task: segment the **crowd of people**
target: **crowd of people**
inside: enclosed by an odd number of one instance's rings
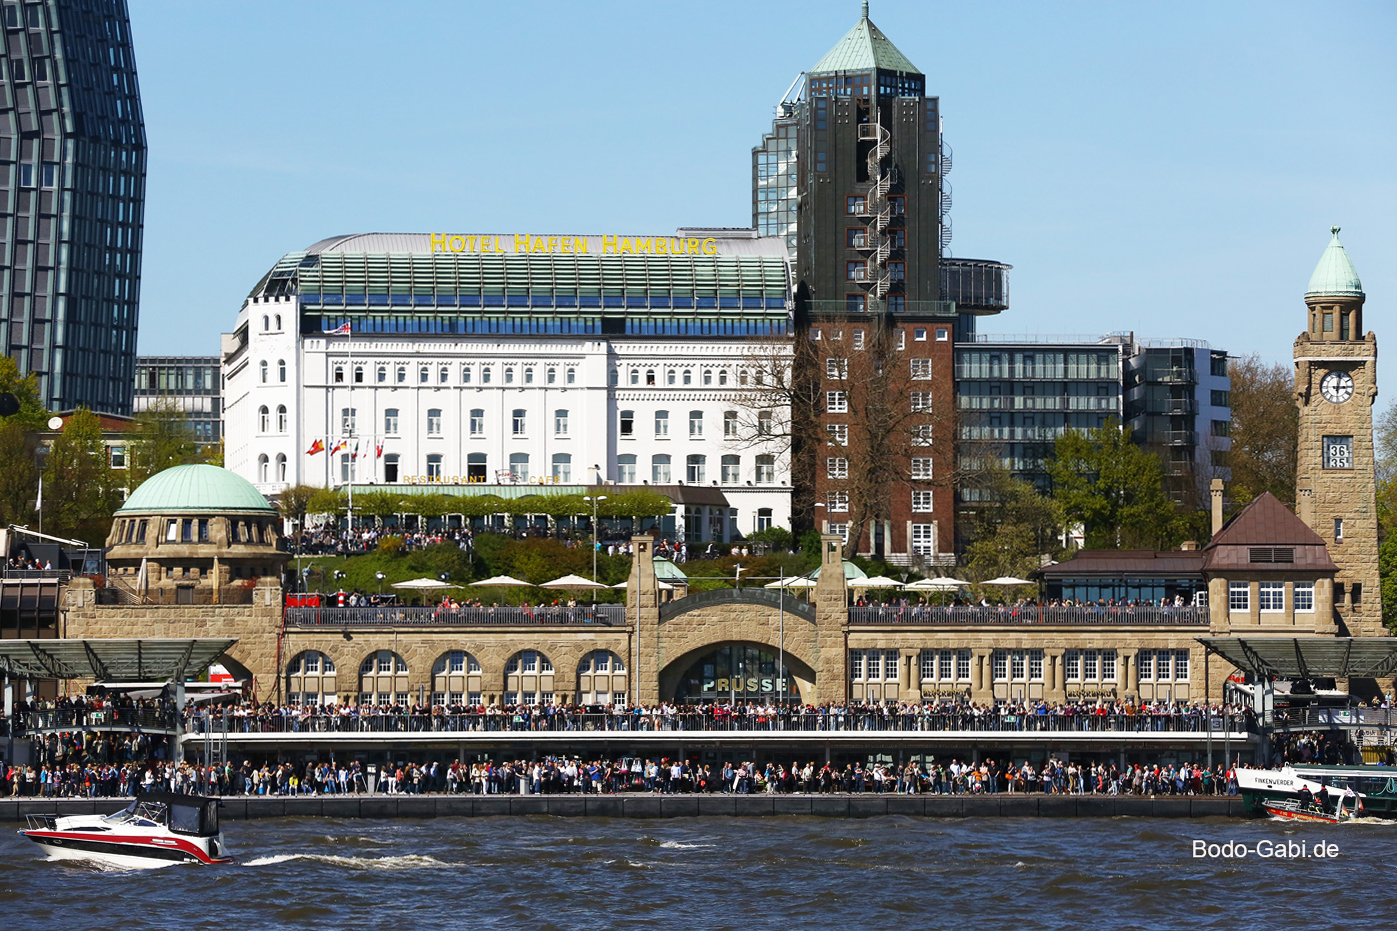
[[[186,727],[195,732],[228,730],[237,732],[456,731],[880,731],[1197,731],[1253,730],[1256,722],[1250,711],[1241,707],[1174,702],[1088,701],[1065,702],[1025,701],[984,704],[961,699],[940,699],[924,703],[835,703],[819,705],[786,705],[736,702],[683,705],[667,702],[652,706],[451,704],[405,703],[282,704],[245,702],[218,708],[188,709]]]

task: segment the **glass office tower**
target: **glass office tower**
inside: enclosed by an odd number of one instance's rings
[[[0,9],[4,32],[0,115],[0,340],[23,373],[37,373],[45,402],[55,411],[83,406],[110,413],[131,414],[134,379],[146,156],[146,142],[125,0],[48,0],[40,3],[4,2]]]

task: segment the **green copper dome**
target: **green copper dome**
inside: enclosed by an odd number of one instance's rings
[[[1312,275],[1307,288],[1305,297],[1363,297],[1364,293],[1357,273],[1338,237],[1339,227],[1331,227],[1332,238],[1321,257]]]
[[[808,73],[815,74],[881,69],[887,71],[920,74],[918,70],[876,26],[868,19],[868,3],[864,2],[861,19]]]
[[[199,464],[172,467],[154,475],[134,490],[118,513],[150,512],[187,513],[224,513],[257,511],[276,513],[275,509],[251,483],[232,472],[218,466]]]

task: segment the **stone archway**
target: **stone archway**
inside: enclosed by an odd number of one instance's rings
[[[661,669],[659,677],[660,700],[682,704],[700,702],[750,702],[765,703],[779,701],[784,693],[786,703],[815,703],[815,671],[811,664],[788,649],[783,652],[778,645],[751,640],[720,640],[697,646],[677,657]],[[784,689],[780,674],[783,669],[785,676]]]

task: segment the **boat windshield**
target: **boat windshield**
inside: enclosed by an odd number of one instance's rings
[[[162,826],[166,823],[167,815],[167,808],[163,804],[139,801],[132,801],[125,809],[108,816],[103,819],[106,823],[128,825],[134,827],[157,827]]]

